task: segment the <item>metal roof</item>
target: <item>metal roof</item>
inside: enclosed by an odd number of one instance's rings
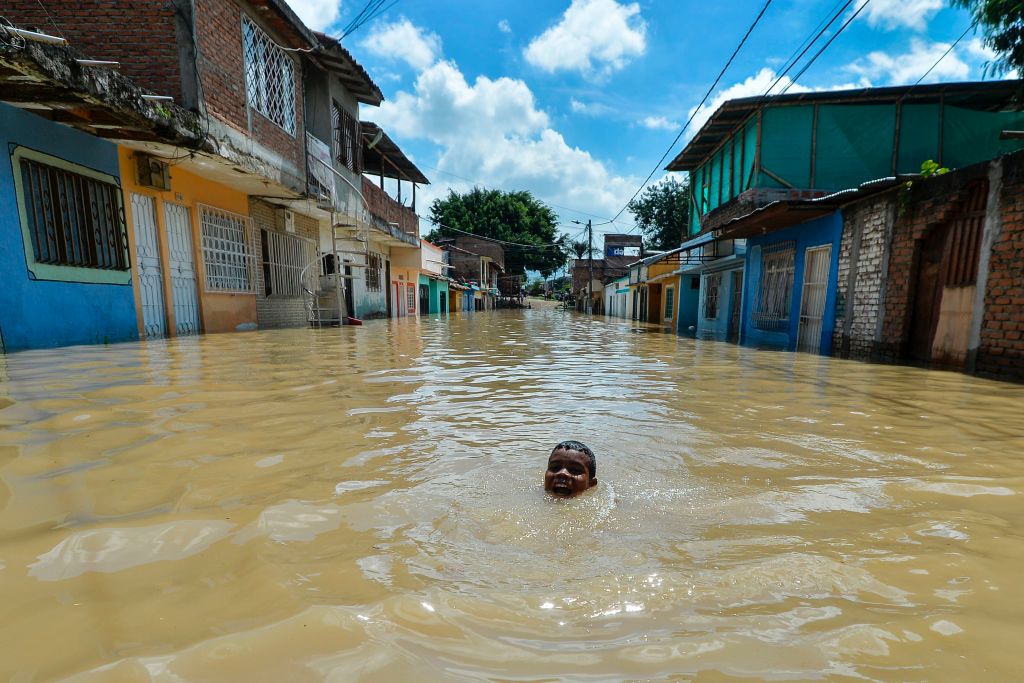
[[[341,82],[356,98],[359,102],[375,106],[379,106],[384,100],[382,92],[365,69],[341,44],[338,40],[319,32],[314,32],[322,49],[316,53],[316,59],[329,71],[338,78]]]
[[[361,121],[361,129],[364,143],[363,148],[363,172],[372,175],[382,175],[388,178],[398,178],[421,184],[431,184],[428,180],[412,161],[408,159],[398,146],[377,124],[369,121]],[[369,150],[368,145],[377,135],[379,131],[383,136],[373,148]]]
[[[1006,80],[1001,81],[949,83],[915,86],[901,86],[878,88],[862,88],[839,91],[814,92],[750,97],[731,100],[720,106],[685,147],[665,169],[671,171],[692,170],[698,166],[726,139],[751,116],[764,106],[789,106],[805,104],[873,104],[906,101],[916,104],[940,102],[977,110],[994,111],[1020,108],[1019,100],[1024,93],[1024,80]]]

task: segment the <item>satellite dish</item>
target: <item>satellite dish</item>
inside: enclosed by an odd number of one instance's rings
[[[367,150],[372,150],[380,141],[384,135],[383,130],[379,129],[372,140],[367,146]]]

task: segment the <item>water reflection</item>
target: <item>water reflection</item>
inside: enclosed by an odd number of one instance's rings
[[[1017,496],[1024,488],[1024,389],[947,373],[859,364],[631,332],[628,325],[538,310],[373,324],[338,330],[295,330],[0,355],[0,591],[9,617],[0,626],[0,678],[79,681],[612,679],[857,678],[872,680],[1013,680],[1021,675],[1015,652],[1024,593],[1016,576],[1024,544],[1013,532],[1024,520]],[[598,453],[601,484],[575,500],[552,500],[539,487],[551,445],[567,438],[581,438]]]

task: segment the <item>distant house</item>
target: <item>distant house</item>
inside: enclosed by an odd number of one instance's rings
[[[594,278],[591,289],[593,300],[591,308],[595,313],[602,313],[604,284],[627,274],[631,264],[644,255],[642,236],[634,234],[625,234],[609,233],[604,235],[602,258],[585,258],[573,260],[570,269],[572,280],[572,291],[577,303],[577,308],[582,311],[587,309],[585,305],[586,294],[589,280],[592,272]]]
[[[472,302],[467,302],[465,310],[489,310],[495,308],[499,294],[498,282],[505,269],[504,250],[499,242],[481,237],[461,234],[455,237],[439,240],[439,245],[448,252],[451,276],[458,281],[469,286],[473,292]]]
[[[678,313],[678,332],[713,338],[734,338],[751,345],[830,354],[836,315],[839,252],[844,223],[839,211],[843,193],[875,180],[917,173],[927,159],[949,167],[962,167],[1021,148],[1022,141],[1001,139],[1000,131],[1024,126],[1024,117],[1015,103],[1021,87],[1017,80],[811,93],[732,100],[722,105],[666,169],[691,173],[691,236],[683,245],[682,289],[697,281],[699,296]]]

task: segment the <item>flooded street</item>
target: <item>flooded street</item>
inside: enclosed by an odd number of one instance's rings
[[[914,368],[878,366],[630,331],[630,323],[536,310],[371,323],[342,329],[273,331],[134,344],[24,352],[0,358],[0,681],[144,681],[779,680],[1006,681],[1024,677],[1021,659],[1024,547],[1024,387]],[[599,486],[574,500],[551,500],[539,486],[549,450],[568,437],[583,440],[597,453]]]

